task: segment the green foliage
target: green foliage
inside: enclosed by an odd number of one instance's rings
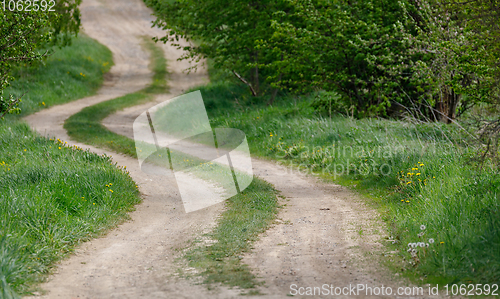
[[[420,100],[428,106],[436,107],[437,118],[449,122],[455,118],[457,112],[462,113],[479,102],[491,102],[497,88],[494,77],[497,70],[493,62],[500,57],[495,51],[491,51],[490,43],[472,22],[461,19],[457,11],[450,10],[438,4],[422,2],[416,4],[418,9],[418,15],[413,16],[418,34],[415,38],[408,36],[412,44],[410,52],[413,56],[412,79],[422,92],[419,96]]]
[[[5,90],[6,94],[12,95],[17,98],[26,93],[19,104],[22,116],[33,113],[41,109],[68,102],[91,95],[96,92],[102,82],[104,74],[113,66],[111,51],[96,41],[84,35],[80,34],[77,38],[72,39],[72,44],[61,49],[55,48],[54,53],[42,63],[32,65],[24,64],[16,67],[12,72],[14,79]]]
[[[267,0],[251,1],[247,0],[229,1],[219,1],[215,0],[205,1],[190,0],[186,1],[174,1],[146,0],[147,5],[153,8],[157,17],[155,25],[166,30],[166,36],[160,39],[165,42],[171,41],[188,51],[184,58],[197,60],[201,57],[213,59],[215,68],[233,71],[241,75],[245,81],[250,85],[257,95],[262,94],[265,88],[259,85],[265,81],[266,73],[262,74],[259,66],[263,63],[267,63],[272,59],[270,51],[257,47],[256,40],[268,40],[272,34],[270,28],[273,13],[286,6],[286,1],[273,1]],[[190,46],[181,46],[177,43],[179,37],[185,38],[193,42]]]
[[[57,0],[54,8],[55,12],[41,9],[28,11],[0,9],[0,118],[10,112],[19,112],[17,105],[19,102],[19,98],[12,100],[12,98],[4,99],[3,92],[13,78],[10,73],[13,67],[21,63],[30,63],[41,60],[51,54],[51,49],[44,49],[48,44],[57,45],[67,45],[70,40],[70,35],[78,32],[80,22],[78,6],[82,0]]]
[[[272,49],[276,55],[282,57],[267,66],[272,69],[275,78],[285,73],[285,79],[281,80],[280,86],[294,92],[301,93],[317,89],[341,92],[357,109],[356,114],[360,116],[384,114],[391,100],[401,102],[405,95],[401,90],[406,83],[404,73],[408,67],[408,41],[403,38],[402,30],[410,26],[411,22],[406,16],[405,2],[385,1],[358,1],[351,3],[340,1],[326,1],[299,0],[290,2],[294,6],[293,10],[277,12],[273,24],[274,34],[271,40],[262,42],[262,47]]]
[[[157,16],[156,25],[166,30],[167,34],[162,40],[175,42],[180,37],[191,39],[194,44],[182,47],[187,50],[186,58],[197,59],[201,57],[213,59],[215,68],[232,72],[257,95],[273,90],[269,104],[276,98],[275,87],[298,95],[320,90],[341,93],[344,106],[355,108],[350,110],[354,116],[386,116],[397,113],[408,114],[423,120],[439,120],[450,122],[458,115],[480,102],[491,102],[492,97],[498,96],[498,41],[490,41],[499,34],[483,33],[497,31],[497,25],[482,14],[491,4],[484,0],[442,4],[432,0],[425,1],[407,0],[401,1],[381,0],[346,1],[306,0],[255,1],[244,0],[227,2],[215,1],[173,1],[147,0],[147,4],[154,8]],[[476,17],[471,19],[466,12],[470,12]],[[457,7],[467,9],[462,13]]]

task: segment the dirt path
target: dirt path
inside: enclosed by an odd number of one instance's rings
[[[131,158],[107,152],[120,165],[126,166],[135,181],[139,184],[144,200],[131,215],[132,220],[112,231],[105,237],[83,244],[72,257],[63,261],[49,281],[41,286],[46,292],[45,298],[236,298],[240,292],[222,287],[209,291],[203,286],[177,278],[173,274],[178,266],[173,260],[180,255],[176,249],[182,247],[190,240],[213,227],[215,219],[223,208],[222,204],[185,215],[174,178],[147,175],[140,171],[137,161]],[[374,286],[390,283],[390,275],[364,256],[380,249],[378,231],[383,231],[383,225],[376,220],[376,214],[365,207],[352,192],[338,186],[318,182],[315,178],[286,170],[269,161],[253,160],[254,172],[277,187],[286,198],[283,202],[287,206],[279,213],[280,222],[267,232],[244,259],[266,283],[262,290],[265,298],[284,298],[290,291],[290,285],[294,283],[302,287],[330,284],[343,287],[352,284],[365,283]],[[85,107],[142,89],[151,81],[151,72],[148,68],[149,56],[140,46],[140,35],[159,36],[163,33],[150,27],[151,13],[140,0],[84,0],[82,6],[82,21],[85,33],[109,47],[113,53],[115,64],[107,81],[97,95],[64,105],[52,107],[25,118],[39,133],[70,141],[62,126],[65,119]],[[165,44],[164,49],[170,72],[170,94],[157,97],[155,102],[127,109],[105,119],[104,124],[113,131],[132,138],[132,121],[148,107],[207,81],[205,72],[187,75],[182,72],[189,64],[175,60],[182,54],[177,50]],[[98,153],[106,152],[83,144],[70,142]]]

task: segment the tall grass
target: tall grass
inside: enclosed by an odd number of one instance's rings
[[[254,99],[252,103],[234,93],[235,87],[228,83],[219,82],[200,89],[210,111],[212,126],[238,128],[246,133],[252,153],[278,161],[298,171],[314,173],[350,186],[369,196],[389,225],[394,241],[393,247],[400,252],[402,264],[396,266],[412,277],[427,277],[427,281],[443,283],[462,282],[491,283],[500,281],[500,177],[497,169],[491,168],[480,172],[471,159],[477,151],[468,145],[466,135],[456,127],[439,123],[422,123],[381,119],[355,119],[339,115],[330,118],[317,113],[313,107],[314,95],[297,99],[284,96],[274,107],[265,107],[263,99]],[[422,242],[425,246],[412,251],[408,244]],[[218,100],[225,105],[211,105]],[[419,228],[425,224],[425,231]]]

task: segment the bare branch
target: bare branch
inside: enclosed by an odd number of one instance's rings
[[[232,71],[235,76],[241,81],[249,87],[253,96],[256,97],[257,95],[257,94],[251,84],[237,73],[234,70]]]

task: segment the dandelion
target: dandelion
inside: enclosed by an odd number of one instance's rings
[[[61,149],[61,147],[58,147],[58,149]]]
[[[110,192],[113,193],[113,190],[109,189]]]
[[[424,247],[425,245],[425,243],[421,242],[419,244],[420,247]]]
[[[418,176],[422,174],[420,173],[415,174]]]
[[[433,244],[434,243],[434,239],[432,238],[430,238],[429,241],[430,244]]]
[[[24,149],[24,153],[25,152],[28,150]]]
[[[425,230],[426,228],[426,226],[425,225],[421,225],[420,228],[421,230]]]
[[[95,203],[92,204],[95,205]]]
[[[444,244],[444,242],[440,242],[440,244]]]

